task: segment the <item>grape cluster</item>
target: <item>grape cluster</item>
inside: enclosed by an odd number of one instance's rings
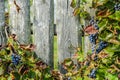
[[[11,56],[12,62],[14,65],[18,65],[18,64],[20,60],[20,56],[16,54],[13,53]]]
[[[91,78],[96,78],[96,73],[97,69],[92,69],[90,72],[90,74],[88,76]]]
[[[114,7],[115,10],[118,11],[120,10],[120,4],[115,4]]]
[[[92,45],[91,48],[92,46],[92,53],[96,52],[95,51],[96,43],[97,37],[98,39],[98,34],[97,33],[95,34],[90,34],[89,36],[89,40]]]
[[[92,45],[92,53],[96,52],[95,51],[96,43],[97,38],[98,40],[98,33],[94,33],[96,34],[90,34],[89,36],[89,40]],[[99,30],[98,24],[97,23],[94,19],[94,17],[92,17],[89,23],[91,24],[89,25],[93,25],[93,27],[97,30]]]
[[[98,34],[97,33],[95,34],[90,34],[89,37],[90,43],[95,44],[96,44],[96,41],[98,37],[97,38]]]
[[[108,43],[103,41],[100,41],[98,48],[96,50],[96,54],[97,54],[105,48],[107,47]]]

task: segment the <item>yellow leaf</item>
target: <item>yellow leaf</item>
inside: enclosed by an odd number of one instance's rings
[[[108,42],[115,44],[120,45],[120,41],[119,41],[115,39],[110,39]]]
[[[73,12],[74,17],[75,16],[79,14],[80,12],[80,8],[75,8]]]

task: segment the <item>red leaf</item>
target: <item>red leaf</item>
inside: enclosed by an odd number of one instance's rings
[[[94,34],[98,32],[99,31],[95,29],[93,25],[89,25],[85,27],[84,30],[86,33],[90,34]]]

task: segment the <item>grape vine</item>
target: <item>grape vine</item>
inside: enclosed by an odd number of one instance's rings
[[[116,80],[120,79],[119,77],[120,73],[120,49],[119,51],[120,45],[120,7],[120,1],[118,0],[81,0],[80,2],[80,6],[75,6],[78,5],[77,0],[72,0],[71,5],[71,6],[74,10],[73,11],[73,15],[78,17],[79,15],[81,25],[84,25],[83,18],[85,22],[86,21],[89,21],[89,24],[86,24],[89,26],[84,26],[84,32],[88,34],[89,40],[91,44],[92,51],[91,53],[93,54],[89,54],[85,57],[87,58],[82,58],[84,54],[84,52],[80,52],[78,51],[77,55],[78,55],[77,59],[80,66],[80,69],[78,73],[80,73],[81,79],[85,80],[89,80],[89,78],[93,78],[96,80]],[[90,14],[92,13],[95,13],[95,15]],[[95,12],[90,12],[93,10]],[[74,2],[74,6],[73,4]],[[87,78],[86,76],[87,74]]]

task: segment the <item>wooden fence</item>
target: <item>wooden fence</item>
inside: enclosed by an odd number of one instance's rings
[[[66,58],[70,58],[74,53],[75,52],[75,48],[73,47],[81,47],[82,43],[82,38],[80,28],[81,26],[79,22],[79,18],[73,16],[73,13],[72,15],[73,10],[70,6],[71,0],[33,0],[32,4],[30,1],[31,0],[8,0],[9,14],[9,25],[11,26],[10,29],[11,32],[17,34],[18,38],[19,41],[23,44],[28,44],[33,42],[36,46],[36,47],[35,51],[38,56],[52,68],[53,68],[54,63],[54,55],[53,50],[54,50],[53,46],[54,42],[54,24],[56,24],[57,29],[58,55],[58,62],[59,68],[61,71],[63,70],[61,64],[62,61]],[[0,32],[3,32],[4,34],[4,30],[5,14],[4,16],[5,10],[5,4],[4,0],[0,0]],[[31,41],[31,30],[33,30],[33,41]],[[32,21],[33,26],[29,25],[31,24]],[[1,37],[0,40],[1,42]],[[78,1],[80,0],[76,0]],[[87,48],[86,46],[85,48]]]

